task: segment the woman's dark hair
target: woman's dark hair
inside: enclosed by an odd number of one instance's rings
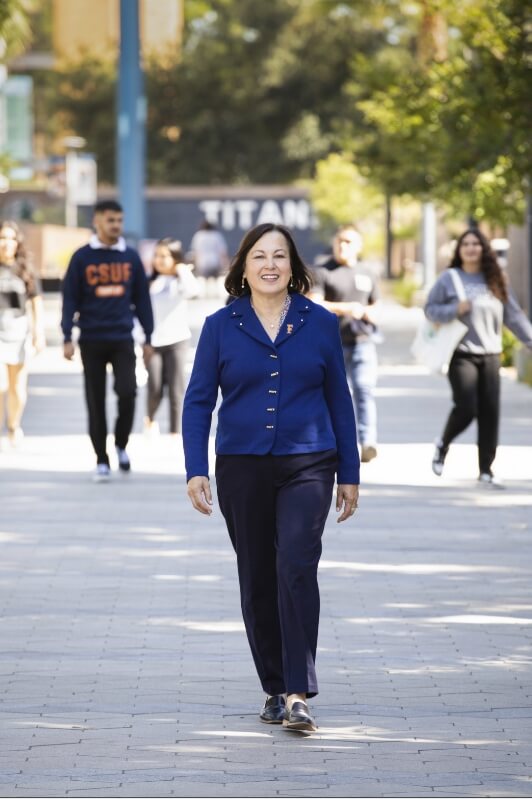
[[[166,248],[169,252],[175,264],[181,263],[184,259],[184,255],[181,241],[170,237],[166,237],[157,241],[155,246],[157,247],[161,246]],[[152,272],[150,276],[150,280],[154,280],[159,274],[154,264],[152,267]]]
[[[35,273],[29,261],[28,255],[24,244],[24,240],[22,232],[16,223],[11,220],[0,220],[0,233],[4,228],[9,228],[16,234],[17,248],[15,256],[15,267],[14,265],[15,274],[22,279],[25,285],[27,294],[33,297],[38,291],[37,281]]]
[[[279,231],[285,238],[288,245],[290,263],[292,271],[292,277],[289,292],[293,293],[300,292],[304,294],[309,291],[311,284],[311,277],[297,250],[294,240],[289,230],[284,226],[271,223],[266,223],[255,226],[248,231],[243,238],[236,254],[233,258],[224,284],[227,292],[234,297],[239,297],[246,294],[251,294],[247,281],[242,288],[242,279],[245,268],[246,257],[251,249],[262,236],[273,231]]]
[[[460,254],[460,250],[462,243],[466,236],[470,235],[474,235],[482,246],[481,262],[481,271],[485,278],[488,287],[493,294],[502,302],[506,302],[508,298],[508,293],[507,282],[504,274],[490,245],[488,240],[481,231],[475,228],[468,228],[458,239],[455,249],[449,268],[458,268],[462,266],[462,260]]]

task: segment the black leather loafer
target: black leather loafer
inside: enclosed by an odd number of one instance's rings
[[[306,704],[301,701],[294,701],[290,709],[286,709],[285,715],[283,721],[283,727],[292,731],[308,733],[317,731],[318,727],[309,712]]]
[[[285,697],[282,695],[275,695],[266,699],[264,706],[260,714],[260,720],[265,723],[272,724],[282,724],[285,717],[286,703]]]

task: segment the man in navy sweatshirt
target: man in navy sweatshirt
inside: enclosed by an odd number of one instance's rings
[[[110,468],[106,445],[107,425],[105,408],[107,363],[112,365],[114,378],[114,390],[118,398],[118,412],[114,432],[119,468],[124,472],[130,471],[130,461],[126,449],[134,418],[136,387],[134,345],[132,335],[134,316],[138,317],[145,334],[144,361],[148,361],[152,353],[150,342],[153,329],[153,316],[147,278],[138,253],[127,245],[122,235],[123,225],[123,210],[116,201],[101,201],[95,207],[93,223],[95,231],[88,244],[73,254],[63,282],[63,307],[61,324],[64,337],[64,357],[70,361],[74,356],[73,325],[79,327],[79,344],[83,368],[90,437],[98,460],[93,480],[106,483],[110,477]]]

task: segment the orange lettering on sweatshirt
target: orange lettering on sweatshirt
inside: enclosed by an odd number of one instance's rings
[[[110,263],[94,264],[88,265],[85,269],[85,277],[88,285],[94,286],[110,284],[121,284],[129,281],[132,272],[131,263],[114,262]]]

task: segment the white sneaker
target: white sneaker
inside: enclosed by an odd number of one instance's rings
[[[123,472],[129,472],[131,468],[129,457],[125,449],[122,449],[116,446],[116,452],[118,460],[119,469]]]
[[[441,440],[437,440],[435,444],[435,449],[432,461],[432,470],[435,475],[441,476],[443,472],[445,458],[447,453],[443,448]]]
[[[484,487],[490,489],[504,490],[506,487],[502,482],[489,473],[481,473],[478,479],[479,483]]]
[[[109,465],[105,463],[98,463],[96,469],[93,474],[93,481],[98,483],[109,482],[111,474]]]

